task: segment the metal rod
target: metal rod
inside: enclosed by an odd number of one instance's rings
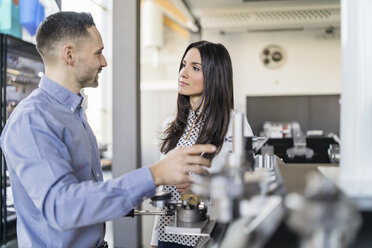
[[[134,215],[165,215],[166,213],[166,211],[158,211],[142,210],[135,210],[134,213]]]

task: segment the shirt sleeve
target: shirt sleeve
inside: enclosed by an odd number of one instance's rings
[[[22,197],[30,198],[33,204],[30,208],[36,208],[47,223],[57,229],[62,230],[91,225],[122,217],[139,204],[144,197],[150,197],[155,194],[155,185],[149,168],[142,168],[115,179],[104,182],[88,181],[79,182],[75,175],[68,149],[53,127],[43,118],[35,118],[30,114],[21,116],[11,123],[11,128],[5,129],[1,140],[1,144],[11,175],[21,183],[26,194]]]

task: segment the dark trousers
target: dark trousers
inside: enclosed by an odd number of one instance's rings
[[[108,243],[105,241],[104,241],[96,248],[108,248]]]
[[[167,242],[161,241],[159,239],[158,244],[158,248],[192,248],[192,246],[187,246],[176,243],[171,242]]]

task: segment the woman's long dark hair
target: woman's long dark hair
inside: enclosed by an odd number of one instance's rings
[[[198,137],[196,144],[212,144],[216,146],[217,150],[215,154],[206,157],[213,158],[220,150],[222,146],[228,129],[230,117],[230,112],[233,107],[233,76],[231,59],[227,49],[221,44],[217,44],[206,41],[199,41],[189,45],[186,49],[181,60],[179,71],[182,69],[182,62],[187,53],[191,48],[195,48],[199,50],[201,57],[202,66],[204,81],[204,89],[201,102],[197,109],[201,111],[196,121],[203,117],[204,123]],[[178,141],[181,137],[186,127],[188,115],[191,108],[189,96],[178,94],[177,105],[177,117],[169,126],[164,133],[160,149],[162,153],[166,153],[176,147]]]

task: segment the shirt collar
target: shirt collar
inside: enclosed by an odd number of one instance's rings
[[[76,94],[52,80],[46,77],[42,77],[39,86],[39,88],[43,90],[52,97],[57,100],[60,104],[65,106],[69,108],[72,112],[74,112],[80,107],[83,100],[83,96],[79,93],[80,94]]]
[[[190,108],[189,113],[189,117],[191,118],[195,118],[195,117],[200,115],[201,111],[202,110],[195,111]]]

